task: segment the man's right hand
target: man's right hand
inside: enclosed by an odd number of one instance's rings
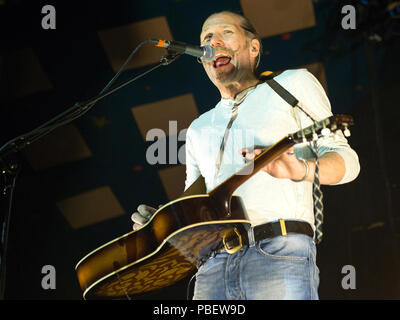
[[[136,230],[140,228],[149,221],[149,220],[152,216],[157,210],[155,208],[142,204],[138,206],[137,211],[132,214],[131,219],[134,223],[133,226],[133,230]]]

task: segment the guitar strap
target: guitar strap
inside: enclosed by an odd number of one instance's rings
[[[284,100],[290,105],[294,108],[296,107],[303,111],[313,122],[317,122],[316,118],[317,118],[312,112],[308,110],[306,111],[299,100],[296,98],[276,81],[273,79],[276,75],[274,73],[267,71],[268,72],[263,72],[260,76],[260,80],[264,81],[265,82]],[[300,123],[298,123],[300,127],[300,129],[302,129]]]
[[[323,197],[322,192],[320,187],[319,176],[318,151],[316,142],[315,140],[311,149],[314,154],[316,161],[316,167],[314,177],[313,189],[314,211],[315,220],[316,228],[316,242],[320,243],[322,239],[323,205],[322,199]],[[308,116],[313,122],[317,121],[314,114],[314,117],[310,115],[310,111],[305,111],[299,100],[295,98],[292,94],[283,87],[276,81],[274,80],[275,74],[269,71],[261,73],[259,79],[267,83],[278,95],[290,105],[294,108],[298,108]],[[295,109],[294,112],[300,129],[302,129],[300,118]]]

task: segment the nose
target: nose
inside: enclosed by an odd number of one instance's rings
[[[210,45],[213,47],[223,47],[224,45],[223,39],[217,34],[214,34],[211,39],[210,41]]]

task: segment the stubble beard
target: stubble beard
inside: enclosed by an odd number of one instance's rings
[[[221,85],[229,85],[229,83],[231,83],[235,81],[235,70],[228,70],[230,71],[222,70],[216,70],[215,75],[216,75],[215,78],[217,82]]]

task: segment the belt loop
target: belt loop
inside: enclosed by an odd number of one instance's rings
[[[287,235],[285,221],[282,219],[278,220],[280,221],[281,232],[282,236],[286,236]]]
[[[248,239],[249,243],[249,247],[251,247],[255,246],[255,242],[254,229],[252,226],[247,226],[246,229],[247,227]]]

